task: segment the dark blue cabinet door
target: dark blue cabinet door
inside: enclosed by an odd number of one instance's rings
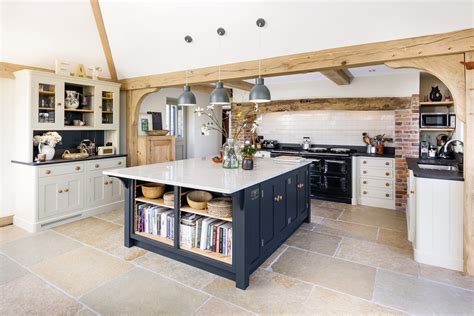
[[[297,176],[296,172],[293,172],[286,180],[286,204],[287,220],[287,224],[291,224],[290,223],[295,221],[298,215],[297,206]]]
[[[285,178],[278,177],[280,178],[273,180],[273,188],[274,192],[273,199],[274,210],[275,224],[275,234],[278,235],[278,233],[282,231],[286,228],[287,224],[287,219],[285,197],[285,193],[286,187]]]
[[[259,213],[260,205],[260,184],[252,187],[245,189],[245,204],[246,208],[245,231],[247,243],[246,249],[247,261],[250,265],[251,264],[260,257],[260,211]]]
[[[307,190],[306,186],[307,170],[305,169],[300,169],[297,173],[297,200],[298,216],[304,215],[306,213],[308,200],[306,194]]]
[[[274,238],[275,221],[274,210],[274,190],[272,181],[267,181],[261,184],[260,212],[260,222],[261,246],[264,247]]]

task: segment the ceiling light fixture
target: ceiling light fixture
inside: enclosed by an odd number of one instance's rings
[[[192,91],[191,92],[191,88],[188,84],[188,69],[186,69],[186,75],[185,83],[182,94],[178,97],[177,104],[181,106],[195,106],[196,104],[196,98]],[[184,37],[185,41],[185,42],[190,44],[193,40],[191,36],[188,35]]]
[[[230,101],[229,96],[220,79],[221,66],[219,63],[218,70],[218,82],[216,83],[216,87],[211,93],[209,101],[210,105],[229,105]],[[225,35],[225,29],[221,27],[217,29],[217,33],[219,36],[219,47],[218,52],[220,52],[221,40],[220,38],[224,35]]]
[[[261,57],[260,55],[259,64],[259,74],[257,79],[256,77],[256,83],[250,92],[249,97],[249,101],[253,102],[257,104],[262,103],[267,103],[271,101],[271,95],[269,89],[265,86],[264,82],[264,78],[261,77]],[[261,30],[265,25],[265,21],[263,18],[259,18],[256,22],[259,29],[259,48],[261,53]]]

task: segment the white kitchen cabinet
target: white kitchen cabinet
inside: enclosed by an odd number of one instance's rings
[[[84,189],[84,181],[82,175],[75,175],[57,176],[40,179],[38,188],[39,192],[39,210],[38,219],[45,219],[60,214],[67,214],[77,210],[83,208],[84,204],[84,199],[83,195]]]
[[[123,207],[123,187],[121,182],[117,179],[102,175],[103,170],[115,168],[123,168],[125,164],[125,157],[111,157],[82,162],[76,162],[53,164],[39,166],[23,164],[15,164],[15,171],[19,178],[28,180],[23,182],[22,190],[18,190],[15,197],[16,213],[14,219],[15,224],[30,232],[34,232],[100,213],[117,209]]]
[[[415,185],[415,193],[410,196],[411,201],[410,212],[415,221],[409,225],[415,225],[414,242],[414,259],[418,262],[422,263],[460,271],[463,271],[463,206],[464,182],[448,180],[414,177],[413,182]]]
[[[99,129],[118,129],[119,119],[119,93],[118,89],[113,89],[109,86],[97,85],[95,93],[96,95],[96,108],[98,113],[95,117],[95,126]]]
[[[357,178],[355,182],[357,186],[357,198],[358,204],[391,209],[395,209],[395,162],[393,158],[358,157],[357,162],[357,170],[356,174]]]
[[[60,129],[64,124],[64,83],[60,80],[49,77],[33,76],[30,83],[31,91],[31,102],[32,112],[30,116],[32,121],[32,126],[34,130],[54,129]],[[24,111],[25,118],[29,111]]]

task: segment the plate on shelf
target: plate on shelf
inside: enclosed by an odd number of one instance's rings
[[[150,130],[146,131],[147,135],[150,136],[164,136],[168,134],[169,132],[169,130]]]

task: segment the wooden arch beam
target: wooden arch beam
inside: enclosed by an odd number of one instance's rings
[[[140,107],[143,101],[146,96],[152,93],[158,92],[161,89],[157,88],[149,88],[145,89],[127,91],[126,100],[126,111],[127,127],[126,136],[127,162],[127,166],[137,166],[138,137],[138,123]]]
[[[334,69],[336,70],[331,70],[321,71],[320,73],[336,84],[339,85],[348,85],[352,82],[353,76],[348,69]]]
[[[466,122],[466,92],[465,73],[464,66],[459,62],[464,61],[464,54],[452,54],[454,55],[435,56],[425,57],[395,61],[386,62],[385,65],[392,68],[415,68],[432,74],[442,81],[448,88],[452,95],[454,103],[456,115],[462,122]]]

